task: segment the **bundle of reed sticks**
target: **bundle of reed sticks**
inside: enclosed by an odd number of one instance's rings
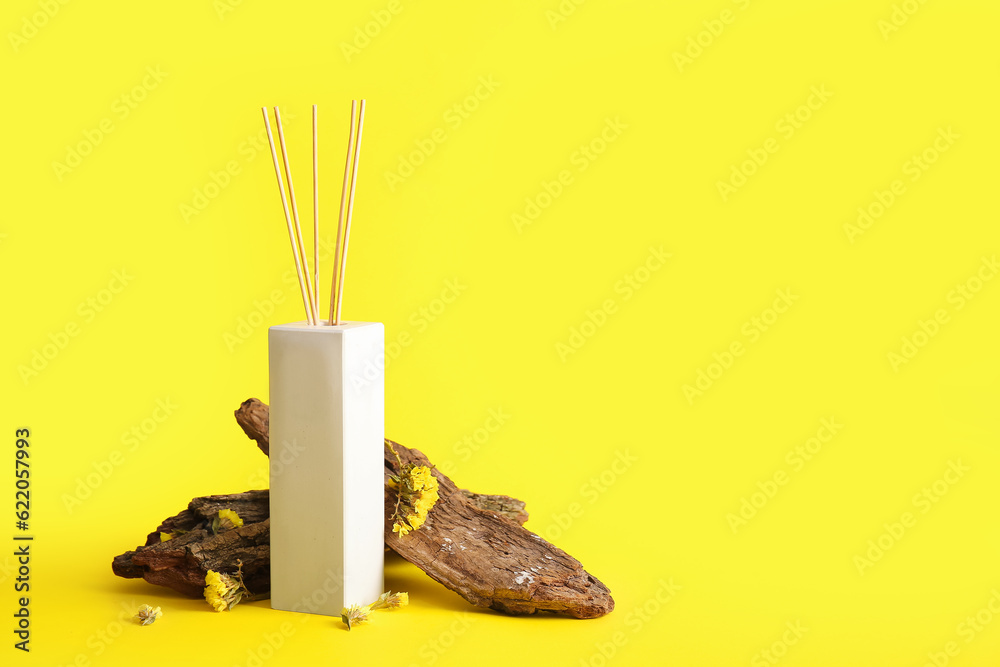
[[[273,107],[281,155],[280,165],[267,107],[262,107],[262,111],[299,283],[308,324],[312,326],[335,326],[341,324],[341,317],[346,266],[365,113],[365,99],[352,101],[350,126],[338,220],[338,227],[334,255],[334,269],[332,279],[329,318],[324,320],[320,316],[319,281],[319,198],[318,175],[318,118],[317,105],[312,105],[312,174],[313,196],[313,273],[311,274],[302,232],[284,132],[279,107]]]

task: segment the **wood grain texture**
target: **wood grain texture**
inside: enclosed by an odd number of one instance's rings
[[[522,501],[502,495],[475,494],[459,488],[418,450],[392,443],[402,462],[430,466],[439,483],[439,499],[421,528],[402,537],[392,532],[390,519],[395,505],[395,491],[385,488],[386,546],[474,605],[518,615],[547,611],[579,618],[594,618],[609,613],[615,606],[609,590],[571,556],[522,526],[528,517]],[[235,572],[237,559],[242,560],[245,583],[252,593],[266,594],[270,587],[268,490],[256,490],[243,493],[194,498],[184,511],[164,521],[147,539],[145,545],[114,558],[113,573],[126,578],[142,578],[151,583],[167,586],[187,595],[201,596],[207,570]],[[269,451],[267,406],[256,399],[249,399],[235,412],[238,423],[265,454]],[[243,526],[212,535],[209,525],[220,509],[233,508],[245,522]],[[385,479],[398,472],[396,459],[385,446]],[[163,543],[159,533],[187,531]]]

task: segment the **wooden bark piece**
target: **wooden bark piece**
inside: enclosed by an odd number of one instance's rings
[[[243,562],[244,581],[251,592],[258,595],[268,594],[270,588],[269,537],[269,490],[255,490],[242,493],[193,498],[187,509],[163,521],[154,532],[149,533],[143,546],[115,557],[112,564],[114,574],[126,578],[142,578],[151,583],[168,587],[186,595],[197,597],[202,595],[207,570],[231,573],[236,570],[237,558]],[[528,518],[522,501],[505,496],[465,493],[472,504],[479,504],[520,524]],[[221,509],[233,509],[244,521],[244,526],[215,535],[210,532],[211,523]],[[177,535],[168,541],[161,541],[160,532]]]
[[[269,496],[267,490],[194,498],[183,512],[167,519],[152,533],[147,536],[146,545],[113,558],[112,569],[115,574],[127,578],[142,578],[151,583],[166,586],[186,595],[200,597],[205,586],[205,576],[208,570],[231,573],[236,571],[238,559],[243,563],[244,582],[252,593],[267,593],[270,587],[269,538]],[[220,509],[234,509],[244,521],[244,526],[212,534],[210,526]],[[170,540],[161,541],[160,532],[180,534]]]
[[[445,475],[434,468],[433,472],[439,483],[439,498],[422,527],[402,537],[392,532],[391,516],[395,506],[395,493],[387,489],[385,500],[386,523],[385,532],[387,546],[474,605],[488,607],[511,614],[528,614],[543,610],[566,614],[578,618],[593,618],[609,613],[614,607],[613,599],[604,584],[588,573],[577,560],[543,539],[504,517],[498,512],[474,503]],[[249,437],[261,444],[267,436],[258,425],[268,421],[262,416],[266,405],[251,398],[237,412],[237,418]],[[403,463],[433,466],[420,451],[392,442]],[[395,457],[385,447],[386,475],[398,472]],[[256,415],[254,419],[240,419],[240,410]]]
[[[255,398],[250,398],[242,403],[239,409],[234,412],[236,420],[248,437],[256,442],[258,447],[264,454],[269,456],[269,406]],[[464,489],[460,491],[476,506],[505,516],[523,525],[529,517],[523,501],[505,495],[479,494]],[[394,460],[390,452],[385,450],[386,461]],[[392,514],[386,514],[387,518]]]
[[[513,614],[532,614],[542,609],[579,618],[594,618],[610,612],[615,605],[608,589],[585,570],[577,560],[521,526],[528,518],[522,501],[504,496],[477,494],[458,489],[442,472],[435,470],[440,497],[421,528],[403,537],[391,532],[390,518],[395,505],[395,492],[387,488],[385,499],[386,545],[473,604]],[[166,520],[147,537],[146,545],[114,558],[113,573],[126,578],[143,578],[148,582],[166,586],[187,595],[201,597],[206,570],[234,572],[238,558],[243,562],[244,580],[251,593],[266,594],[270,587],[268,490],[194,498],[186,510]],[[256,399],[249,399],[236,412],[238,422],[264,453],[269,453],[268,407]],[[234,509],[244,521],[244,526],[213,535],[210,530],[211,520],[223,509]],[[421,452],[393,443],[404,463],[433,466]],[[396,459],[385,447],[386,478],[396,471]],[[159,532],[184,532],[165,542],[160,541]]]
[[[615,606],[609,590],[575,559],[540,537],[494,512],[477,507],[467,499],[447,476],[434,469],[439,485],[439,498],[421,528],[402,537],[392,532],[391,522],[386,521],[386,544],[404,558],[413,563],[434,579],[475,605],[491,608],[511,614],[530,614],[542,610],[566,614],[578,618],[594,618],[610,612]],[[421,452],[393,443],[404,464],[432,465]],[[395,503],[395,494],[389,491],[386,495],[386,513],[391,516]],[[390,472],[397,473],[396,464],[387,457],[386,479]]]
[[[237,421],[248,437],[256,441],[258,446],[265,455],[269,456],[269,406],[255,398],[250,398],[242,403],[239,409],[234,412]]]

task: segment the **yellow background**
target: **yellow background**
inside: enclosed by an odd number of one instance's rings
[[[432,664],[924,665],[933,654],[953,665],[993,665],[1000,654],[1000,621],[987,606],[1000,586],[997,314],[1000,280],[974,281],[1000,247],[996,216],[998,8],[994,2],[719,0],[712,2],[441,2],[267,3],[260,0],[156,3],[13,0],[1,10],[5,204],[0,239],[4,313],[3,451],[13,457],[15,427],[32,430],[32,652],[13,650],[13,476],[5,474],[1,600],[4,664],[168,664],[197,650],[200,664]],[[261,105],[283,105],[303,217],[309,220],[308,105],[320,104],[323,236],[333,234],[350,98],[368,99],[344,315],[385,322],[387,343],[404,340],[386,368],[386,434],[449,466],[459,486],[526,499],[532,529],[552,538],[611,588],[618,608],[599,620],[506,616],[473,608],[405,562],[389,561],[386,586],[410,591],[412,604],[348,635],[334,619],[282,614],[257,601],[223,615],[159,587],[112,577],[109,562],[195,496],[264,486],[266,462],[235,424],[231,412],[248,396],[267,399],[266,326],[303,318],[270,157],[256,150]],[[844,230],[898,179],[902,194],[859,236]],[[843,425],[800,470],[791,462],[826,419]],[[145,629],[121,620],[142,602],[162,606],[164,617]],[[906,364],[891,363],[906,337],[924,343]],[[752,174],[724,199],[719,189],[736,168]],[[769,311],[780,289],[798,298],[775,320]],[[660,246],[671,258],[650,275],[639,269]],[[760,506],[744,525],[731,526],[745,499]],[[702,371],[716,376],[702,395],[686,397]],[[868,566],[858,564],[880,538],[889,548]],[[633,294],[615,287],[628,276],[647,278]],[[452,303],[439,302],[448,280],[463,286]],[[898,539],[889,532],[907,511],[914,519]],[[508,415],[501,427],[484,432],[493,409]],[[725,369],[717,360],[736,342],[743,346]],[[927,151],[934,163],[913,173],[913,158]],[[980,290],[958,308],[957,285]],[[764,164],[740,166],[767,145]],[[950,461],[969,471],[945,482]],[[401,161],[421,163],[397,183]],[[65,171],[70,150],[89,153]],[[789,135],[786,114],[806,119]]]

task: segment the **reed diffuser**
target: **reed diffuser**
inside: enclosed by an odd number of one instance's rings
[[[341,320],[346,267],[366,101],[353,102],[340,206],[328,319],[320,317],[318,137],[317,106],[312,106],[313,269],[311,273],[303,236],[279,107],[273,109],[280,150],[276,149],[266,106],[262,110],[306,316],[305,320],[271,327],[268,339],[270,390],[270,510],[271,608],[339,616],[343,608],[375,600],[383,591],[383,504],[384,378],[381,360],[384,353],[384,324]]]

